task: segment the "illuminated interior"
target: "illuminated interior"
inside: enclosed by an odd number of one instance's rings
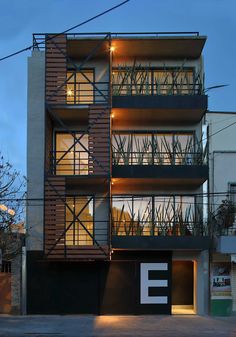
[[[79,133],[70,134],[68,133],[57,133],[56,136],[55,166],[57,176],[58,175],[88,175],[88,152],[85,150],[88,149],[88,135],[86,134],[83,135]],[[76,139],[80,139],[78,143]]]
[[[93,245],[93,212],[93,199],[90,200],[91,197],[83,196],[75,197],[67,197],[66,200],[67,203],[70,208],[66,207],[66,229],[67,229],[65,238],[67,246],[89,245]],[[87,233],[90,232],[91,236]],[[76,218],[78,217],[80,221]]]
[[[72,72],[68,71],[67,74],[67,104],[92,104],[94,101],[94,92],[92,83],[94,82],[94,74],[93,70],[84,70],[80,72]]]

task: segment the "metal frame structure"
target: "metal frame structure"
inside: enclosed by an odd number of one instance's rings
[[[83,66],[94,56],[104,40],[109,40],[109,46],[110,44],[110,34],[106,34],[102,40],[99,40],[96,46],[79,65],[75,64],[62,49],[53,38],[52,34],[45,36],[45,40],[40,38],[40,45],[44,40],[44,47],[47,48],[47,41],[49,40],[62,55],[70,65],[70,72],[74,73],[68,78],[64,80],[62,84],[48,97],[46,95],[45,109],[45,113],[49,113],[50,117],[60,125],[64,131],[72,135],[74,139],[74,144],[68,148],[57,162],[56,160],[56,165],[71,151],[75,148],[76,144],[79,144],[88,155],[104,172],[106,176],[106,180],[110,183],[110,170],[104,167],[94,155],[84,145],[81,141],[85,134],[89,134],[91,129],[103,115],[105,111],[110,111],[111,107],[111,101],[110,82],[107,83],[108,88],[106,97],[103,92],[98,88],[95,82],[91,82],[89,78],[82,71]],[[99,101],[99,110],[101,110],[95,120],[87,127],[85,131],[80,132],[81,135],[77,138],[69,126],[66,125],[60,116],[59,117],[51,103],[53,99],[68,82],[72,76],[79,72],[85,79],[104,99],[103,105]],[[82,211],[86,207],[90,200],[86,204],[78,214],[74,214],[73,210],[66,201],[65,196],[60,194],[50,181],[51,174],[50,169],[45,174],[45,183],[49,184],[54,191],[57,197],[63,204],[66,209],[74,215],[76,221],[92,240],[97,249],[101,251],[103,255],[103,259],[109,259],[110,255],[110,246],[107,250],[95,239],[94,231],[92,235],[80,218]],[[74,223],[72,221],[59,236],[55,242],[47,252],[45,257],[49,257],[56,247],[60,243]],[[37,40],[38,42],[39,37],[34,34],[33,41],[36,49],[40,49]],[[64,244],[64,259],[67,255],[67,249],[65,241]],[[87,110],[91,110],[92,106],[96,110],[96,101],[95,104],[91,104]],[[110,235],[108,235],[108,245],[110,242]],[[109,58],[109,70],[110,68],[110,56]],[[47,197],[45,194],[45,200],[47,203]],[[87,259],[92,259],[89,255]],[[74,69],[71,69],[72,65]]]

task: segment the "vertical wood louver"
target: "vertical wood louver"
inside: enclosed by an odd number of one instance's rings
[[[55,37],[51,38],[53,36],[48,34],[47,38],[49,39],[46,43],[46,103],[62,104],[66,104],[66,82],[65,84],[66,78],[67,65],[66,52],[66,35],[59,35]]]
[[[109,109],[105,106],[92,106],[89,111],[89,150],[89,170],[92,174],[97,175],[108,175],[110,167],[110,115]]]
[[[64,254],[65,236],[64,237],[65,223],[65,205],[63,200],[65,200],[65,177],[49,177],[45,183],[45,239],[45,254],[58,255]]]

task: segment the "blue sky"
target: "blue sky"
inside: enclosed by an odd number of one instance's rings
[[[209,91],[209,109],[219,111],[236,111],[236,68],[235,64],[236,48],[235,38],[236,30],[236,0],[132,0],[122,7],[82,27],[74,32],[94,32],[98,31],[123,32],[143,32],[180,31],[199,31],[201,35],[206,35],[208,39],[204,51],[204,56],[206,79],[206,87],[222,84],[228,84],[228,87]],[[40,0],[1,0],[0,9],[0,58],[17,50],[32,44],[32,33],[60,32],[85,20],[121,2],[121,0]],[[0,151],[14,166],[25,175],[26,169],[26,125],[27,103],[27,58],[31,52],[26,52],[7,60],[0,62]]]

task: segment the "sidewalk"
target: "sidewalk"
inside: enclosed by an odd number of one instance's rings
[[[73,336],[80,337],[157,337],[212,337],[236,337],[236,317],[221,317],[215,318],[211,317],[189,316],[86,316],[79,315],[67,316],[6,316],[2,315],[0,318],[0,337],[12,336],[23,337],[46,337],[50,336],[57,337],[69,337]]]

